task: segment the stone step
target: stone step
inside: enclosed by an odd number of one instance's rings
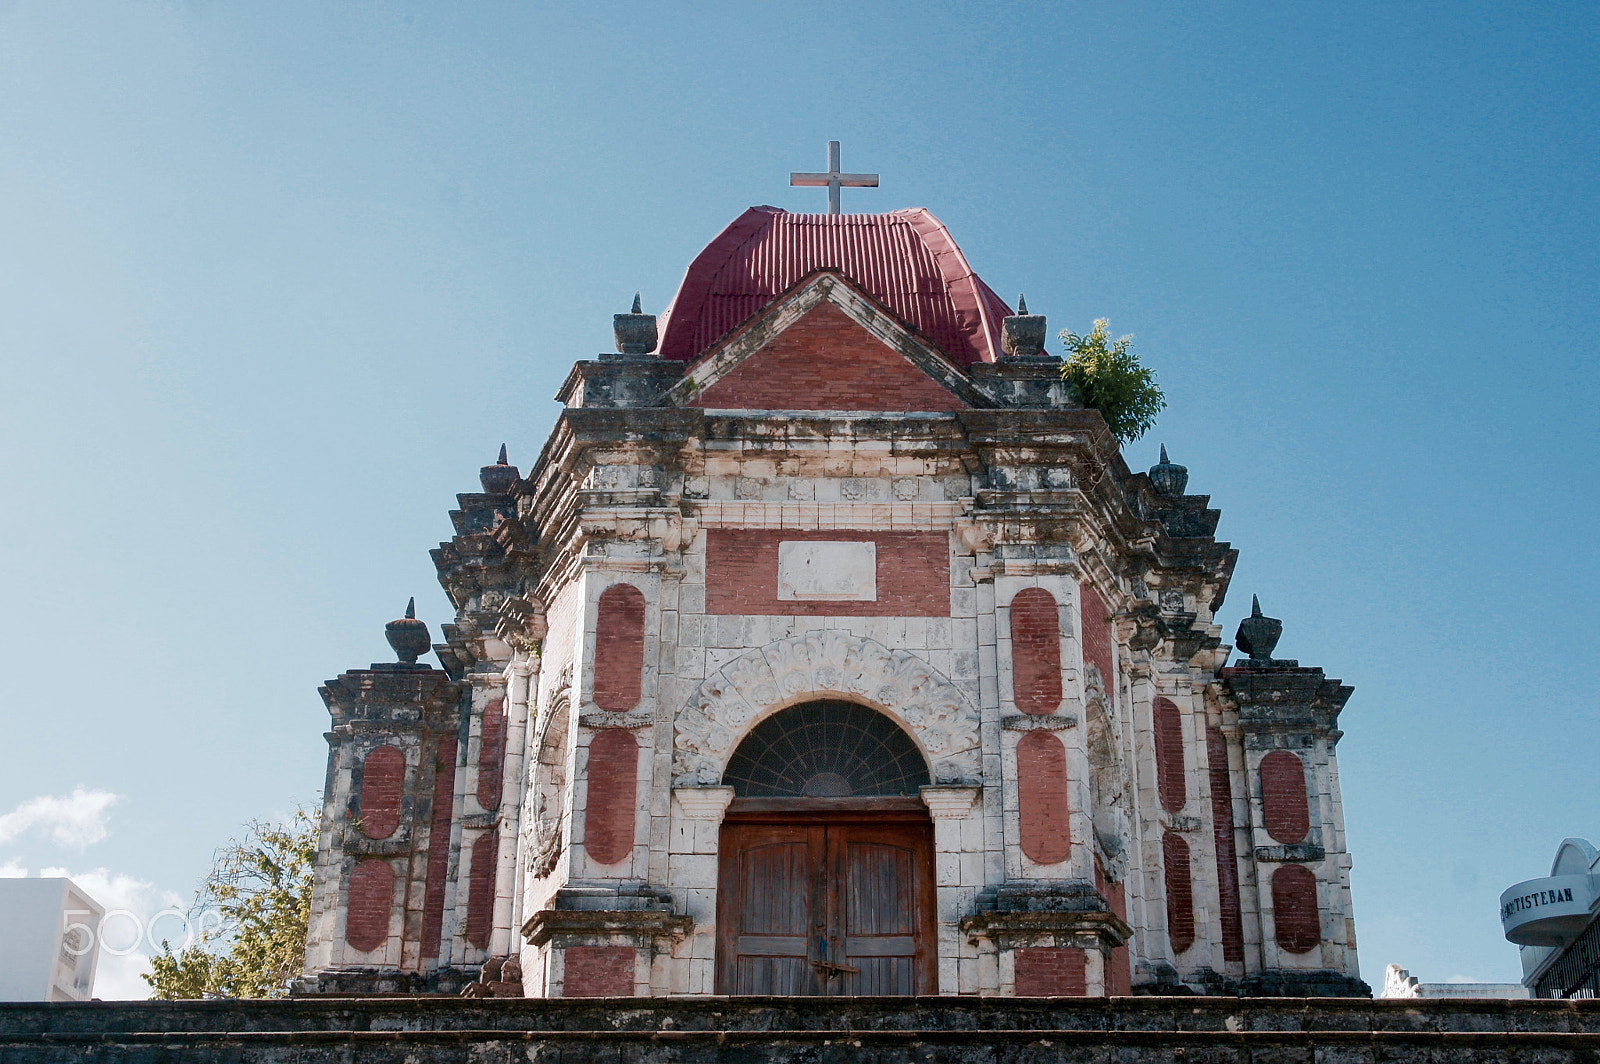
[[[1600,1001],[1168,997],[1085,998],[867,997],[813,998],[779,997],[643,999],[470,999],[440,996],[387,995],[342,998],[321,996],[287,999],[58,1003],[0,1002],[0,1031],[7,1034],[176,1032],[505,1030],[564,1032],[603,1031],[796,1031],[839,1032],[927,1030],[1254,1031],[1531,1031],[1600,1033]]]
[[[75,1064],[96,1061],[142,1064],[225,1061],[235,1064],[336,1061],[346,1064],[422,1064],[529,1061],[556,1064],[605,1061],[614,1064],[915,1064],[1002,1064],[1062,1061],[1136,1064],[1182,1060],[1245,1064],[1316,1064],[1332,1060],[1344,1064],[1432,1064],[1466,1059],[1478,1064],[1590,1064],[1600,1056],[1600,1033],[1473,1031],[1355,1031],[1031,1030],[719,1031],[516,1031],[459,1029],[419,1031],[267,1031],[234,1033],[0,1034],[0,1059],[12,1064]]]
[[[124,1048],[135,1061],[170,1052],[173,1060],[209,1060],[214,1055],[266,1061],[286,1046],[320,1047],[314,1057],[339,1045],[374,1061],[403,1058],[408,1045],[420,1052],[479,1044],[527,1061],[529,1053],[601,1052],[633,1054],[615,1059],[714,1060],[723,1051],[768,1054],[749,1058],[797,1061],[856,1041],[889,1059],[978,1059],[948,1054],[988,1045],[1009,1061],[1052,1046],[1211,1047],[1229,1060],[1253,1046],[1345,1045],[1365,1060],[1363,1045],[1456,1046],[1524,1044],[1600,1054],[1600,1001],[1167,998],[846,998],[468,999],[432,996],[176,1002],[0,1003],[0,1061],[110,1059]]]

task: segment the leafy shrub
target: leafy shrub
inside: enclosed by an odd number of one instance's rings
[[[1080,335],[1064,329],[1060,335],[1069,354],[1062,367],[1062,378],[1074,391],[1080,402],[1100,412],[1119,443],[1126,444],[1139,438],[1153,426],[1157,416],[1166,406],[1164,395],[1155,382],[1153,370],[1143,365],[1130,349],[1133,337],[1129,335],[1111,340],[1108,334],[1109,319],[1097,319],[1090,334]]]

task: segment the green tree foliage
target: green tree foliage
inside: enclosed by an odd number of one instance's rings
[[[1131,349],[1133,336],[1129,335],[1110,340],[1108,319],[1097,319],[1089,335],[1079,335],[1065,329],[1059,334],[1069,352],[1062,368],[1062,378],[1071,386],[1082,403],[1099,411],[1119,443],[1126,444],[1139,438],[1153,426],[1157,416],[1166,406],[1164,395],[1155,382],[1153,370],[1141,364]]]
[[[244,838],[232,840],[214,856],[213,868],[197,894],[190,916],[197,938],[175,955],[167,941],[162,942],[162,953],[152,959],[152,973],[143,976],[157,999],[179,999],[209,997],[252,998],[285,996],[289,980],[302,972],[310,909],[319,820],[311,810],[301,807],[286,824],[250,822]]]

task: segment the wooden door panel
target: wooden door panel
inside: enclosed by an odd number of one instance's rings
[[[907,847],[850,840],[844,846],[844,932],[847,936],[912,935],[915,929],[916,902],[914,890],[915,870],[915,853]]]
[[[843,965],[858,971],[841,973],[832,989],[835,993],[851,995],[900,995],[917,993],[919,968],[932,959],[931,941],[920,941],[919,931],[932,924],[920,882],[933,857],[924,832],[915,825],[845,825],[830,829],[829,841],[835,855],[838,880],[835,902]]]
[[[824,992],[820,976],[810,961],[809,950],[818,872],[825,850],[825,834],[820,826],[753,824],[725,826],[722,837],[722,859],[719,876],[718,985],[724,993],[775,995],[816,995]]]
[[[735,968],[733,993],[790,996],[819,996],[825,993],[816,970],[805,957],[781,957],[739,956]]]
[[[838,981],[840,985],[834,992],[841,995],[867,995],[910,996],[918,993],[914,962],[912,957],[856,957],[849,961],[851,966],[859,968],[859,974],[846,974]]]
[[[794,824],[773,823],[769,815],[764,822],[724,823],[719,880],[718,989],[721,993],[795,995],[909,995],[936,991],[931,823],[809,822]]]
[[[741,931],[748,935],[806,936],[809,916],[808,893],[803,890],[781,890],[757,889],[745,893]],[[742,850],[739,855],[741,885],[753,887],[768,884],[804,883],[807,873],[809,840],[804,838],[798,840],[759,843]]]

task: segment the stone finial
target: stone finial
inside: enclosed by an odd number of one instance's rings
[[[655,315],[643,314],[640,294],[636,293],[630,313],[614,315],[614,336],[617,349],[621,354],[638,356],[647,355],[656,350],[658,342],[657,320]]]
[[[1184,493],[1188,480],[1188,471],[1186,467],[1169,461],[1164,444],[1160,448],[1160,461],[1147,472],[1154,491],[1165,496],[1178,496]]]
[[[1002,349],[1008,357],[1037,357],[1042,355],[1046,336],[1046,318],[1042,315],[1032,315],[1028,313],[1024,296],[1019,295],[1017,314],[1005,317],[1002,322]]]
[[[480,468],[480,484],[486,494],[502,495],[507,493],[519,477],[519,472],[516,466],[508,464],[506,446],[502,443],[497,462]]]
[[[1282,621],[1262,615],[1257,596],[1252,595],[1252,614],[1240,622],[1235,637],[1235,643],[1238,648],[1249,654],[1252,662],[1263,663],[1271,661],[1273,652],[1282,633]]]
[[[414,597],[409,600],[404,618],[389,622],[386,626],[386,637],[400,662],[409,665],[415,665],[419,656],[431,648],[431,638],[427,625],[415,617],[415,602]]]

